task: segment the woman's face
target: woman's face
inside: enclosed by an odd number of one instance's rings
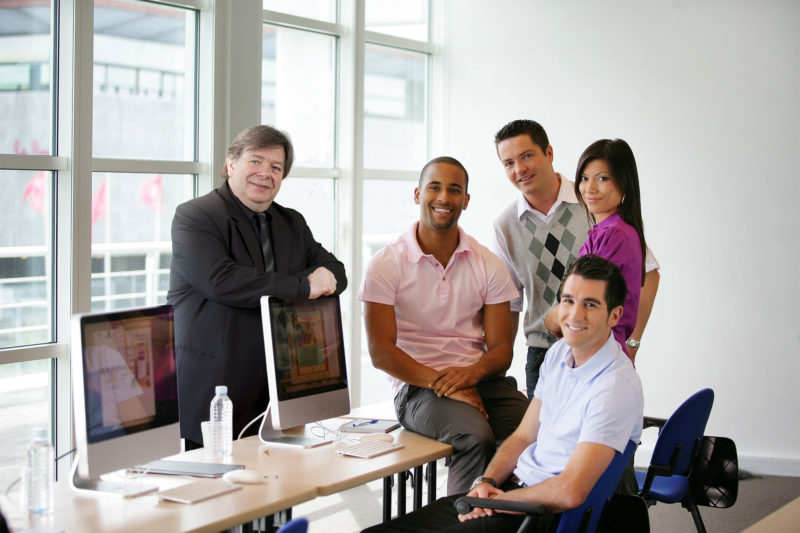
[[[613,179],[604,159],[595,159],[586,164],[580,178],[579,190],[589,212],[593,214],[597,223],[617,212],[622,199],[622,195],[616,183]]]

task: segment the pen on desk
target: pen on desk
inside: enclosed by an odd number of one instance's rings
[[[358,423],[353,423],[352,427],[359,427],[377,423],[379,419],[374,419],[370,420]]]

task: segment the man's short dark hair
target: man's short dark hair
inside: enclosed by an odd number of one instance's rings
[[[283,178],[287,177],[292,166],[294,158],[294,152],[292,143],[287,133],[267,125],[257,125],[259,126],[250,127],[239,133],[228,148],[227,155],[231,157],[235,160],[239,158],[245,150],[258,150],[264,148],[275,146],[283,146],[285,155]],[[223,170],[222,175],[223,179],[228,179],[227,167],[227,163]]]
[[[454,158],[449,156],[439,156],[429,161],[421,170],[418,185],[418,187],[422,187],[423,179],[428,168],[433,165],[438,164],[447,164],[455,166],[463,171],[465,178],[465,192],[467,192],[469,179],[468,172],[461,162]]]
[[[521,119],[510,122],[504,126],[496,133],[494,141],[496,146],[501,142],[507,139],[521,135],[528,135],[533,143],[539,146],[543,153],[546,153],[547,148],[550,144],[546,133],[543,127],[536,121],[525,119]]]
[[[579,258],[571,264],[564,276],[558,295],[560,302],[561,296],[561,292],[564,282],[569,276],[574,274],[586,279],[603,281],[607,282],[605,293],[605,298],[608,311],[623,305],[627,294],[627,286],[625,280],[617,266],[611,262],[595,254],[589,254]]]

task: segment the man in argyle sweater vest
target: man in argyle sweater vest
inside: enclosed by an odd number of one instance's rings
[[[555,302],[560,282],[565,271],[576,258],[589,230],[589,222],[582,206],[577,203],[572,182],[555,172],[552,165],[553,151],[544,129],[536,122],[529,120],[517,120],[506,125],[497,134],[495,139],[498,155],[510,181],[522,194],[495,219],[491,248],[505,263],[521,296],[511,302],[513,334],[515,338],[524,297],[527,303],[523,326],[528,348],[526,367],[527,394],[531,399],[538,379],[540,365],[548,348],[555,339],[543,326],[544,317]]]

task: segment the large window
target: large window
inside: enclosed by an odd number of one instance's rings
[[[370,44],[365,49],[364,107],[364,167],[371,169],[419,170],[426,163],[428,150],[427,105],[428,84],[427,79],[427,54],[407,51],[389,47]]]
[[[34,427],[53,428],[52,409],[52,351],[23,348],[55,341],[54,314],[55,296],[53,251],[55,221],[54,184],[59,161],[52,156],[55,131],[53,116],[53,71],[52,6],[46,1],[0,2],[0,88],[0,116],[4,125],[0,130],[0,230],[0,372],[0,471],[0,489],[4,490],[18,477],[26,446]]]
[[[391,2],[384,0],[235,0],[225,13],[230,28],[215,18],[214,3],[207,0],[18,0],[0,3],[0,185],[0,413],[7,422],[0,426],[0,491],[18,475],[33,427],[46,426],[59,455],[72,449],[69,356],[69,321],[74,313],[156,304],[166,300],[171,257],[170,226],[176,205],[220,185],[219,169],[231,136],[260,120],[289,132],[296,146],[296,163],[277,200],[304,213],[317,239],[345,263],[351,285],[343,300],[355,404],[385,399],[386,387],[363,388],[362,383],[378,383],[361,340],[361,307],[355,298],[364,264],[377,249],[405,229],[417,215],[410,196],[420,167],[430,155],[430,19],[428,1]],[[58,464],[60,476],[68,469],[69,458]]]
[[[46,427],[60,455],[71,448],[71,411],[69,391],[69,321],[72,313],[157,304],[165,301],[171,252],[169,227],[176,205],[196,195],[202,164],[199,159],[198,51],[200,11],[194,0],[160,3],[129,0],[64,1],[20,0],[0,3],[0,112],[4,127],[0,132],[0,282],[0,417],[0,491],[20,475],[26,447],[35,427]],[[71,459],[65,459],[58,472],[65,473]],[[75,49],[92,50],[91,54],[77,54]]]
[[[417,174],[428,158],[430,132],[429,115],[430,75],[429,8],[427,0],[404,2],[371,0],[344,3],[338,18],[330,16],[332,1],[300,2],[264,0],[262,79],[262,121],[288,131],[294,140],[298,166],[283,186],[277,201],[304,213],[317,239],[347,264],[351,297],[342,299],[345,322],[349,331],[351,390],[354,403],[361,404],[389,399],[384,375],[372,367],[363,336],[361,305],[355,299],[364,265],[377,250],[401,233],[418,216],[412,199]],[[341,230],[362,227],[362,233]]]
[[[187,9],[149,4],[131,0],[117,0],[113,2],[97,2],[94,9],[93,114],[93,157],[114,158],[105,161],[103,166],[113,172],[94,172],[92,180],[91,229],[92,247],[92,311],[160,304],[166,300],[171,253],[170,224],[176,206],[195,195],[194,176],[159,173],[125,172],[139,167],[137,160],[193,161],[197,150],[196,111],[196,49],[198,12]]]
[[[116,0],[112,2],[96,2],[94,13],[94,46],[93,153],[94,157],[170,160],[194,160],[196,147],[195,116],[195,52],[197,11],[147,4],[133,0]]]
[[[169,283],[169,272],[171,257],[170,228],[173,214],[178,204],[192,197],[195,179],[193,175],[137,174],[103,172],[93,174],[92,215],[92,266],[91,283],[93,311],[105,311],[114,309],[157,305],[165,302]]]

